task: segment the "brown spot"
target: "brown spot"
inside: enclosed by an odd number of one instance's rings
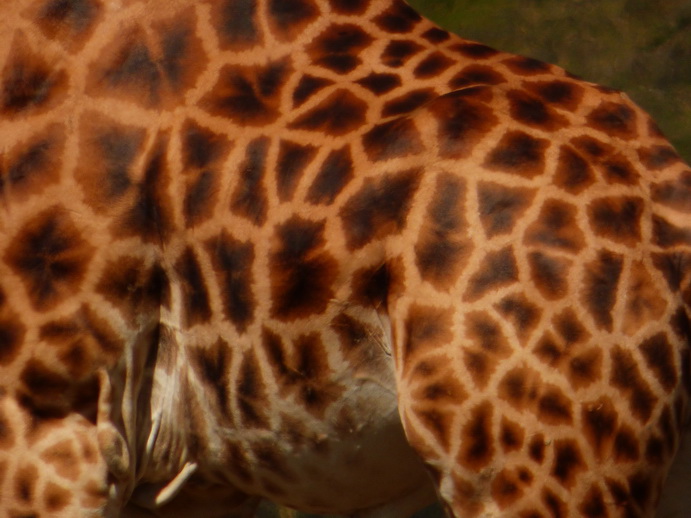
[[[382,63],[386,66],[393,68],[398,68],[404,66],[409,59],[423,50],[425,48],[411,40],[401,40],[393,39],[388,44],[383,51],[380,58]]]
[[[645,264],[641,260],[632,263],[625,295],[625,302],[622,325],[622,330],[629,336],[636,334],[640,328],[648,322],[659,320],[662,316],[667,307],[667,303],[661,294]]]
[[[454,338],[451,330],[453,322],[453,310],[413,304],[409,309],[406,321],[406,340],[404,344],[405,360],[407,365],[411,365],[411,356],[421,354],[431,348],[435,348],[448,343]]]
[[[543,174],[545,166],[545,153],[549,145],[549,141],[545,139],[539,139],[520,131],[509,131],[502,137],[497,145],[488,155],[483,165],[490,169],[527,178],[533,178]]]
[[[454,283],[466,264],[472,248],[472,242],[465,236],[466,224],[464,215],[465,199],[465,183],[455,175],[442,174],[437,177],[434,195],[427,209],[427,217],[424,221],[415,247],[416,263],[422,279],[433,284],[439,290],[449,289]]]
[[[652,184],[652,199],[656,202],[674,209],[675,210],[686,213],[691,213],[691,170],[685,170],[676,179],[669,181]]]
[[[295,360],[294,369],[296,373],[297,389],[297,395],[300,403],[311,413],[318,418],[322,418],[329,407],[342,396],[345,389],[331,379],[331,370],[325,348],[320,336],[316,333],[299,336],[294,342],[295,352],[294,356]]]
[[[358,25],[350,24],[332,24],[313,39],[306,49],[314,64],[322,68],[328,69],[339,74],[345,74],[351,72],[363,62],[358,55],[371,44],[373,38]],[[277,3],[282,0],[272,0]]]
[[[568,203],[555,199],[547,199],[543,204],[541,211],[537,218],[526,230],[525,241],[527,245],[541,246],[576,253],[583,249],[585,245],[585,237],[577,221],[578,215],[576,207]]]
[[[435,77],[441,74],[450,67],[455,64],[455,61],[447,57],[441,52],[436,51],[431,53],[421,61],[418,64],[413,71],[413,75],[417,78],[421,78],[423,79]]]
[[[311,185],[307,193],[306,200],[311,203],[317,205],[317,204],[328,205],[332,204],[338,195],[353,178],[353,163],[351,155],[350,147],[345,147],[341,149],[333,151],[327,156]]]
[[[591,446],[594,453],[599,461],[604,461],[610,454],[610,449],[613,442],[618,423],[618,413],[613,403],[608,397],[602,396],[596,400],[582,403],[581,406],[581,418],[584,434]]]
[[[528,82],[524,85],[527,90],[541,98],[543,101],[562,109],[573,111],[579,106],[584,93],[583,88],[572,82],[560,80],[552,80],[548,81],[542,81]]]
[[[611,369],[610,382],[621,391],[622,394],[627,397],[632,414],[643,423],[647,423],[653,412],[656,398],[646,383],[640,372],[638,365],[631,352],[616,345],[611,352],[611,360],[612,364]]]
[[[30,505],[35,498],[36,484],[39,478],[38,470],[36,466],[25,461],[23,461],[14,474],[14,497],[25,505]]]
[[[28,141],[18,145],[7,154],[6,162],[0,164],[0,191],[5,197],[18,200],[42,193],[45,188],[60,181],[62,166],[62,156],[65,144],[65,127],[60,124],[52,124],[39,132]]]
[[[270,0],[267,6],[268,20],[272,35],[283,40],[290,40],[300,34],[310,23],[316,19],[319,14],[318,4],[316,4],[310,0]]]
[[[305,170],[311,163],[317,151],[316,147],[309,145],[303,145],[289,141],[283,140],[280,143],[277,163],[276,166],[277,188],[280,201],[284,202],[292,200],[296,188]]]
[[[352,251],[363,247],[376,238],[381,238],[401,232],[405,228],[407,217],[420,181],[420,170],[413,169],[401,172],[381,175],[375,178],[367,178],[361,188],[348,199],[339,212],[346,238],[347,247]]]
[[[567,376],[572,387],[576,389],[585,387],[601,379],[601,373],[603,357],[602,351],[597,347],[593,347],[581,353],[574,355],[569,362],[568,367],[568,372]]]
[[[464,362],[474,381],[480,388],[484,388],[488,382],[491,375],[499,364],[498,359],[508,357],[511,353],[511,348],[499,325],[487,314],[479,312],[474,312],[467,315],[465,321],[466,332],[465,337],[468,341],[468,346],[464,348]]]
[[[563,145],[560,149],[554,180],[555,184],[571,194],[579,194],[595,182],[595,176],[592,170],[590,163],[585,159],[570,146]]]
[[[200,102],[201,107],[214,116],[228,118],[241,125],[252,126],[264,126],[273,122],[280,115],[280,105],[282,90],[287,78],[292,72],[292,65],[289,58],[270,62],[264,65],[250,66],[228,65],[220,70],[217,82],[209,91]]]
[[[367,104],[348,90],[340,89],[330,94],[327,98],[314,107],[303,113],[287,125],[291,129],[314,131],[332,136],[342,136],[362,126],[366,122]]]
[[[474,301],[484,296],[489,292],[511,284],[518,280],[518,273],[513,249],[510,245],[497,251],[491,251],[487,253],[483,259],[479,268],[471,277],[466,291],[463,298],[468,301]]]
[[[426,429],[433,435],[441,447],[445,448],[449,448],[450,431],[452,430],[453,414],[448,412],[444,412],[436,409],[428,410],[416,410],[415,413],[418,418]]]
[[[76,293],[79,289],[94,252],[93,247],[83,238],[82,233],[70,216],[62,207],[56,205],[46,209],[21,226],[6,251],[4,258],[7,263],[21,279],[33,307],[39,311],[47,310]]]
[[[645,167],[650,170],[661,170],[682,161],[681,157],[678,154],[670,145],[656,145],[648,148],[639,148],[638,151],[639,158]]]
[[[540,421],[551,425],[572,424],[572,400],[567,396],[557,387],[547,387],[542,392],[537,404],[537,413]]]
[[[619,280],[623,266],[623,258],[617,254],[604,250],[599,252],[598,257],[586,265],[583,279],[581,295],[585,307],[599,327],[611,331],[613,327],[612,311],[617,298]]]
[[[549,300],[557,300],[566,296],[569,290],[568,275],[572,265],[572,261],[563,257],[548,254],[540,252],[533,252],[528,255],[528,259],[531,271],[531,276],[534,284],[545,298]]]
[[[437,121],[437,137],[440,155],[444,158],[465,158],[469,156],[476,145],[482,141],[488,132],[496,126],[498,119],[486,103],[492,96],[487,86],[466,89],[450,93],[437,98],[425,107]]]
[[[232,50],[236,51],[250,48],[261,43],[263,38],[257,19],[257,0],[225,0],[213,3],[210,19],[216,31],[222,50]]]
[[[193,249],[187,247],[176,262],[175,267],[181,300],[179,302],[182,312],[182,325],[186,328],[207,322],[211,317],[211,312],[209,296],[206,286],[206,281],[204,277],[196,254]]]
[[[635,246],[641,239],[641,217],[643,213],[644,203],[642,199],[637,197],[603,197],[591,201],[588,206],[588,214],[590,223],[596,235],[630,246]]]
[[[433,99],[437,98],[438,96],[435,90],[430,88],[413,90],[400,96],[387,101],[382,108],[381,116],[385,118],[402,115],[410,113],[421,107]]]
[[[12,117],[34,113],[40,113],[59,105],[65,98],[68,86],[68,77],[66,71],[62,68],[57,66],[59,61],[50,62],[39,54],[33,52],[26,36],[21,33],[12,42],[6,62],[1,74],[0,105],[0,113],[5,117]]]
[[[383,30],[390,33],[403,33],[407,34],[413,32],[414,27],[422,20],[421,16],[404,2],[393,2],[385,11],[375,17],[373,20],[376,25]]]
[[[515,294],[506,296],[494,306],[515,328],[518,337],[523,346],[536,327],[541,317],[541,311],[537,305],[528,300],[526,296],[522,294]]]
[[[362,140],[363,146],[370,160],[375,161],[385,160],[419,154],[424,150],[419,133],[414,123],[410,119],[404,118],[400,118],[376,125],[363,136]]]
[[[293,217],[287,221],[277,226],[275,230],[275,243],[270,254],[271,290],[271,313],[276,318],[287,321],[322,313],[333,296],[333,282],[336,278],[338,269],[334,258],[325,251],[324,222],[315,222]]]
[[[52,467],[60,477],[75,481],[77,480],[81,473],[79,457],[74,449],[71,441],[66,439],[55,444],[44,450],[41,454],[41,459]]]
[[[528,453],[531,459],[537,463],[542,464],[544,460],[545,454],[545,440],[543,434],[535,434],[528,445]]]
[[[4,309],[0,321],[0,365],[6,366],[11,364],[15,359],[21,350],[23,345],[26,331],[26,327],[22,324],[18,315],[10,310]]]
[[[294,108],[299,107],[312,97],[312,96],[326,87],[332,85],[333,81],[327,79],[304,74],[301,78],[292,94],[293,104]]]
[[[390,278],[390,274],[386,265],[380,265],[370,268],[364,268],[358,271],[353,275],[352,282],[353,302],[365,307],[372,307],[376,309],[386,308],[389,292]]]
[[[458,457],[458,462],[469,469],[478,470],[484,467],[492,460],[494,453],[494,444],[495,440],[492,433],[492,427],[493,405],[487,401],[479,404],[471,410],[466,422],[461,432],[462,436],[460,449]]]
[[[496,55],[500,52],[483,44],[472,42],[462,42],[451,47],[453,50],[458,52],[464,56],[473,59],[487,59]]]
[[[512,232],[516,223],[530,205],[535,195],[535,190],[517,187],[509,187],[492,182],[480,181],[478,185],[477,192],[480,219],[488,238]]]
[[[356,83],[378,95],[384,94],[398,87],[402,84],[400,76],[396,74],[380,73],[374,73],[374,72],[356,81]]]
[[[256,303],[255,296],[252,288],[253,282],[253,276],[252,267],[255,255],[252,243],[236,240],[224,231],[221,234],[206,241],[205,247],[216,275],[217,281],[221,287],[221,293],[225,315],[236,327],[240,332],[244,332],[253,320]]]
[[[505,509],[514,503],[523,496],[523,490],[521,487],[522,483],[515,474],[507,469],[504,469],[495,476],[492,482],[491,489],[492,499],[496,502],[500,509]]]
[[[600,105],[589,114],[587,118],[591,126],[609,135],[615,136],[624,139],[631,139],[637,135],[636,126],[636,113],[628,105],[607,101],[602,101]]]
[[[72,498],[70,491],[56,484],[49,482],[44,489],[43,500],[47,510],[52,513],[57,512],[65,508],[71,502]]]
[[[686,247],[691,246],[691,228],[687,227],[678,227],[659,215],[653,215],[653,243],[663,248],[668,248],[678,246]]]
[[[15,433],[12,427],[10,420],[4,412],[0,410],[0,450],[8,450],[14,445],[15,439]],[[0,481],[2,476],[0,475]]]
[[[648,367],[653,373],[660,384],[667,392],[671,392],[677,385],[679,378],[675,360],[677,356],[665,333],[659,333],[641,342],[639,347]]]
[[[609,516],[608,510],[608,506],[605,502],[601,489],[596,485],[592,485],[588,492],[581,503],[578,508],[584,518],[605,518]]]
[[[492,66],[474,64],[465,67],[450,79],[449,86],[453,89],[462,89],[470,86],[489,85],[498,85],[506,82],[506,79]]]
[[[555,131],[567,125],[568,123],[565,118],[557,114],[556,111],[539,98],[521,90],[510,90],[507,94],[510,107],[510,114],[514,120],[528,126],[540,129],[546,131]]]
[[[57,41],[71,49],[81,46],[93,30],[102,12],[102,6],[98,0],[49,0],[41,4],[34,15],[37,24],[46,37]]]
[[[255,354],[251,352],[247,352],[243,356],[237,381],[236,394],[236,399],[242,422],[245,427],[265,429],[269,426],[268,420],[263,411],[267,406],[267,396],[265,383],[260,369]]]
[[[531,58],[520,56],[514,56],[504,60],[501,62],[505,65],[513,72],[520,75],[535,75],[545,73],[551,70],[552,66],[544,62]]]
[[[523,445],[525,438],[525,430],[519,424],[509,420],[505,417],[502,417],[500,432],[500,440],[504,453],[520,449]]]
[[[579,473],[587,469],[587,466],[583,460],[578,444],[574,440],[565,439],[554,441],[554,459],[551,474],[567,489],[571,488],[576,484]]]

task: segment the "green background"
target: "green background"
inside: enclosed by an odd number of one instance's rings
[[[443,27],[466,38],[477,40],[496,48],[554,63],[588,80],[625,91],[631,98],[650,113],[685,159],[691,162],[691,0],[408,0],[418,11]],[[259,513],[260,518],[312,518],[316,516],[276,508],[264,503]],[[415,518],[439,518],[445,515],[438,506],[419,513]]]

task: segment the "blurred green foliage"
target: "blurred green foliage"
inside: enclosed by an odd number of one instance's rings
[[[502,50],[528,56],[559,65],[584,79],[622,90],[650,113],[687,161],[691,161],[691,0],[522,0],[408,0],[418,11],[443,27],[466,38],[476,40]],[[300,513],[263,504],[259,514],[259,518],[319,518],[315,515]],[[415,518],[441,518],[445,515],[438,505],[419,512]]]

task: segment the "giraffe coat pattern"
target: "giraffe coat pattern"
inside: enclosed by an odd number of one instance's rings
[[[442,31],[399,0],[17,0],[2,6],[0,41],[0,517],[251,517],[262,497],[305,511],[375,518],[406,517],[440,497],[453,518],[651,517],[688,415],[691,296],[691,172],[648,117],[622,93],[579,80],[553,65],[500,52]]]

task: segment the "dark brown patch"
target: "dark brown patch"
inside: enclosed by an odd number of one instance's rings
[[[619,280],[623,266],[623,258],[619,255],[605,250],[598,253],[598,257],[586,265],[582,286],[583,286],[581,294],[584,305],[597,325],[611,332],[613,326],[612,310],[616,301]]]
[[[262,65],[250,66],[228,65],[220,70],[216,84],[209,91],[200,102],[200,106],[212,115],[231,119],[239,125],[259,127],[269,125],[280,115],[280,98],[286,79],[292,71],[292,67],[289,57]]]
[[[373,307],[377,309],[385,309],[387,304],[391,279],[389,270],[386,264],[361,269],[354,274],[352,280],[352,301],[364,307]]]
[[[217,33],[221,48],[225,50],[242,50],[260,44],[263,38],[257,20],[257,0],[226,0],[214,3],[210,18]]]
[[[356,81],[356,83],[378,95],[382,95],[402,85],[402,82],[399,75],[395,74],[379,73],[374,73],[374,72]]]
[[[604,100],[597,108],[590,112],[587,119],[591,126],[609,135],[615,136],[624,139],[631,139],[637,135],[636,126],[636,115],[632,108],[627,105]]]
[[[292,129],[315,131],[333,136],[342,136],[360,127],[365,122],[368,105],[351,92],[343,88],[335,91],[315,107],[300,115],[287,126]]]
[[[576,109],[579,105],[584,93],[583,87],[579,86],[572,82],[557,80],[552,80],[548,81],[543,81],[529,82],[525,84],[526,89],[532,93],[537,95],[546,102],[556,106],[556,107],[572,111]]]
[[[44,488],[43,501],[46,508],[51,513],[60,511],[69,505],[72,499],[70,491],[49,481]]]
[[[464,362],[475,383],[478,387],[483,388],[487,385],[489,378],[499,363],[498,359],[508,357],[511,353],[511,348],[499,325],[489,315],[479,312],[473,312],[465,316],[465,337],[468,343],[464,348],[463,354]]]
[[[652,199],[658,203],[662,204],[684,213],[691,213],[691,170],[686,170],[681,173],[677,179],[665,182],[655,183],[652,186]]]
[[[414,304],[409,309],[405,323],[406,339],[403,345],[406,365],[412,365],[411,359],[413,355],[424,354],[427,350],[436,348],[448,343],[453,339],[452,327],[453,313],[452,309],[444,309]]]
[[[656,170],[660,170],[682,161],[681,158],[674,148],[668,145],[656,145],[649,148],[642,148],[638,149],[638,154],[642,162],[647,169]]]
[[[424,150],[419,133],[413,121],[407,118],[399,118],[373,126],[373,128],[363,135],[362,140],[363,146],[370,160],[377,161],[403,157],[420,153]]]
[[[520,56],[513,56],[501,62],[505,65],[513,72],[520,75],[535,75],[548,72],[551,70],[552,66],[544,62],[532,58]]]
[[[0,365],[6,366],[11,364],[15,359],[22,348],[24,341],[26,331],[26,327],[21,322],[21,320],[17,314],[4,308],[0,320]]]
[[[36,13],[36,21],[41,30],[48,38],[57,40],[69,47],[76,46],[82,43],[93,29],[97,19],[102,12],[102,4],[97,0],[47,0]]]
[[[333,151],[325,159],[316,177],[313,181],[306,195],[306,200],[313,204],[329,205],[333,203],[336,198],[346,185],[350,182],[353,177],[353,163],[349,146]]]
[[[429,104],[427,108],[437,121],[438,125],[437,134],[440,155],[445,158],[465,158],[469,156],[474,148],[498,123],[497,117],[484,101],[483,96],[490,96],[488,87],[476,87],[455,92],[439,97]]]
[[[342,14],[346,14],[350,15],[359,14],[363,12],[368,5],[368,0],[329,0],[329,3],[334,10]]]
[[[292,200],[296,188],[303,174],[305,169],[312,161],[317,151],[316,147],[309,145],[303,145],[289,141],[282,140],[279,147],[278,159],[276,167],[277,185],[279,199],[284,202]]]
[[[531,459],[536,463],[541,464],[544,462],[545,454],[545,439],[543,435],[539,433],[534,435],[528,445],[528,453]]]
[[[293,107],[298,107],[304,103],[315,94],[324,88],[333,84],[333,81],[327,79],[304,74],[301,78],[294,91],[292,96],[293,100]]]
[[[57,62],[50,63],[37,53],[32,52],[31,47],[25,36],[15,37],[11,45],[10,52],[1,74],[0,101],[0,113],[5,117],[11,117],[44,111],[56,106],[64,100],[68,86],[68,77],[65,70],[57,66]]]
[[[603,355],[602,351],[598,347],[594,347],[575,355],[569,360],[567,375],[571,386],[576,389],[585,387],[599,380],[600,380],[602,367]]]
[[[601,489],[596,485],[592,485],[588,492],[580,504],[578,508],[584,518],[607,518],[609,515]]]
[[[472,249],[472,243],[464,234],[466,224],[464,215],[465,199],[465,183],[455,175],[447,174],[442,174],[437,177],[435,193],[427,209],[427,218],[423,224],[415,248],[416,262],[422,279],[433,284],[439,289],[447,289],[453,285],[458,275],[465,265]]]
[[[541,210],[535,221],[526,229],[525,238],[526,244],[556,249],[573,253],[577,253],[585,247],[585,237],[577,221],[578,213],[576,207],[571,204],[555,199],[548,199],[543,202]]]
[[[525,438],[525,430],[517,423],[511,421],[504,417],[503,417],[501,422],[500,435],[500,440],[504,454],[522,448]]]
[[[505,469],[494,477],[491,487],[491,494],[494,502],[496,502],[500,509],[505,509],[514,503],[523,496],[522,484],[514,472]]]
[[[595,455],[598,461],[602,462],[606,460],[610,454],[610,450],[618,424],[618,414],[613,402],[607,397],[603,396],[594,401],[581,403],[581,420],[584,434],[590,444]]]
[[[533,178],[543,174],[545,165],[545,153],[549,145],[549,141],[545,139],[538,139],[520,131],[509,131],[502,137],[497,145],[487,156],[484,165],[490,169],[506,173],[518,175],[527,178]]]
[[[422,20],[421,16],[403,1],[396,1],[390,5],[388,9],[382,13],[376,16],[373,20],[376,25],[383,30],[390,33],[411,33],[416,25]]]
[[[495,305],[496,310],[500,313],[510,322],[514,325],[518,337],[522,344],[524,344],[536,327],[541,317],[541,311],[539,307],[530,301],[522,294],[514,294],[505,297]]]
[[[465,42],[454,45],[452,49],[469,58],[476,59],[486,59],[496,55],[500,52],[483,44],[472,42]]]
[[[431,53],[421,61],[418,64],[413,71],[414,76],[418,78],[429,78],[437,76],[441,74],[450,67],[455,64],[455,61],[447,57],[441,52],[436,51]]]
[[[178,259],[175,266],[180,293],[181,298],[180,303],[182,307],[183,314],[182,319],[182,325],[186,328],[207,322],[211,317],[211,311],[209,297],[206,287],[206,281],[202,273],[196,254],[193,249],[187,247]]]
[[[295,216],[276,227],[274,242],[270,256],[271,288],[271,313],[275,318],[288,321],[322,313],[333,296],[332,284],[337,274],[337,264],[331,255],[325,251],[324,223],[305,220]]]
[[[93,248],[84,237],[77,226],[65,210],[58,206],[52,206],[40,213],[22,226],[15,235],[6,251],[4,259],[7,263],[21,279],[33,307],[39,311],[47,310],[76,293],[79,289],[94,252]]]
[[[653,242],[657,245],[663,248],[667,248],[680,245],[685,246],[691,246],[691,228],[687,227],[678,227],[659,215],[653,215]]]
[[[460,450],[458,456],[458,462],[462,465],[473,470],[479,470],[488,464],[492,459],[494,455],[494,438],[492,432],[492,425],[493,405],[487,401],[479,404],[471,410],[463,427],[461,433],[462,437]]]
[[[173,225],[172,202],[168,188],[169,176],[169,163],[167,158],[168,134],[160,134],[144,164],[143,178],[140,183],[133,185],[135,196],[133,201],[121,218],[113,223],[110,228],[117,237],[138,237],[149,243],[153,242],[158,243],[165,242],[169,236]]]
[[[404,66],[409,59],[423,50],[423,47],[411,40],[391,40],[382,53],[381,58],[381,62],[385,65],[392,68],[398,68]]]
[[[676,386],[679,380],[677,369],[675,365],[675,352],[667,337],[664,333],[659,333],[643,341],[639,346],[639,348],[645,360],[647,365],[653,373],[660,384],[667,392],[671,392]]]
[[[421,107],[439,95],[433,89],[427,88],[410,91],[385,103],[381,113],[382,117],[386,118],[409,113]]]
[[[561,148],[554,180],[555,184],[571,194],[579,194],[590,186],[595,181],[595,177],[589,162],[586,160],[572,148],[564,144]]]
[[[571,260],[561,257],[540,252],[531,252],[528,257],[533,282],[543,296],[549,300],[557,300],[566,296],[569,290],[568,275],[572,264]]]
[[[361,188],[349,198],[339,212],[346,238],[347,247],[352,251],[362,248],[374,239],[383,237],[401,232],[405,228],[407,217],[417,190],[420,178],[420,170],[408,170],[401,172],[381,175],[376,178],[367,178]]]
[[[60,181],[65,141],[65,127],[59,124],[53,124],[40,131],[27,142],[19,144],[6,155],[6,161],[0,167],[0,192],[7,198],[17,200],[41,193],[45,187]]]
[[[310,0],[269,0],[267,8],[268,17],[272,35],[284,40],[288,40],[295,37],[301,33],[310,22],[314,21],[319,14],[319,10],[316,4]]]
[[[238,241],[224,231],[219,235],[206,241],[205,246],[219,284],[225,315],[236,327],[241,332],[245,332],[254,317],[256,302],[252,287],[253,283],[253,276],[252,267],[255,255],[252,243]]]
[[[507,93],[510,107],[510,114],[514,120],[531,127],[538,128],[545,131],[555,131],[563,127],[568,123],[566,119],[556,113],[556,111],[539,98],[521,90],[512,90]]]
[[[544,390],[538,401],[537,408],[537,413],[540,421],[551,425],[572,424],[572,402],[561,390],[555,387],[551,387]]]
[[[504,186],[496,183],[482,181],[478,183],[477,194],[480,219],[488,238],[503,234],[510,233],[519,219],[530,205],[536,192],[531,189]]]
[[[240,164],[235,187],[231,196],[230,207],[234,213],[247,219],[259,227],[266,222],[268,206],[266,190],[263,183],[266,170],[266,163],[269,144],[269,138],[261,137],[250,142],[247,147],[244,161]]]
[[[330,376],[331,370],[325,348],[318,334],[314,334],[300,336],[294,343],[295,349],[295,362],[294,369],[298,375],[297,379],[299,384],[298,397],[307,410],[318,418],[322,418],[328,407],[341,397],[344,389],[331,380]]]
[[[577,443],[572,440],[564,439],[566,440],[554,440],[554,459],[551,473],[566,489],[571,488],[576,484],[579,473],[587,469],[587,466],[584,461]]]
[[[361,51],[369,46],[373,38],[359,26],[354,24],[332,24],[313,39],[306,49],[314,64],[340,74],[345,74],[351,72],[361,64],[362,60],[358,57]],[[273,0],[277,2],[282,0]]]
[[[611,352],[611,369],[610,382],[619,389],[621,393],[627,397],[632,414],[640,421],[645,424],[650,418],[654,409],[656,398],[648,386],[640,372],[639,368],[631,352],[616,345]]]
[[[518,272],[512,246],[508,246],[499,250],[488,252],[483,259],[479,268],[471,277],[467,288],[463,298],[468,301],[475,301],[488,293],[488,292],[513,283],[518,280]]]
[[[212,393],[215,398],[218,409],[226,421],[230,422],[231,416],[231,410],[229,398],[229,381],[228,376],[232,367],[231,362],[232,351],[228,343],[219,338],[215,343],[208,347],[194,347],[190,348],[190,364],[197,372],[199,377],[206,387],[207,390]]]
[[[482,65],[474,64],[465,67],[451,78],[448,84],[453,89],[462,89],[470,86],[483,85],[498,85],[506,82],[506,78],[498,72],[493,67]]]
[[[265,383],[254,352],[244,352],[237,382],[236,398],[242,422],[245,427],[256,428],[267,428],[269,423],[267,417],[263,414],[263,409],[266,408],[267,399]]]

